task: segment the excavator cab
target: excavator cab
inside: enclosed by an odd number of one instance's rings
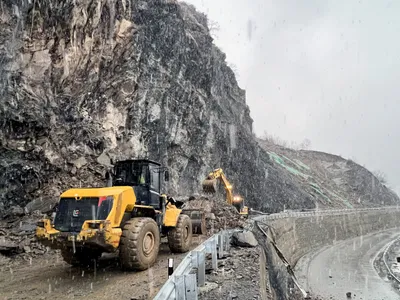
[[[233,203],[232,203],[234,207],[238,210],[239,214],[246,216],[248,215],[248,207],[244,205],[244,200],[241,196],[237,195],[236,194],[233,198]]]

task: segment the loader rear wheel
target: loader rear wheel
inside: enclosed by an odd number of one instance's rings
[[[61,254],[65,262],[73,266],[92,267],[96,261],[101,256],[101,252],[93,251],[89,249],[81,249],[79,248],[75,249],[75,254],[72,248],[65,248],[61,250]]]
[[[122,268],[128,270],[146,270],[154,264],[158,255],[160,244],[160,233],[156,222],[150,218],[133,218],[124,224],[120,244],[119,255]]]
[[[169,247],[172,252],[179,253],[183,253],[189,251],[192,241],[192,225],[190,217],[186,215],[181,214],[178,219],[176,227],[168,231],[168,241]]]

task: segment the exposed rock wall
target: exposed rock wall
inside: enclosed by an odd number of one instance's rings
[[[225,62],[225,55],[215,47],[209,34],[206,17],[189,6],[172,1],[88,0],[65,0],[10,1],[2,0],[0,23],[0,195],[0,211],[4,213],[13,205],[27,206],[28,210],[40,209],[45,210],[52,205],[62,190],[72,186],[102,186],[105,168],[110,164],[110,159],[141,158],[145,157],[157,160],[170,168],[172,181],[166,188],[168,192],[185,196],[200,191],[200,182],[211,169],[222,166],[239,191],[246,195],[249,204],[255,204],[255,199],[261,199],[267,187],[264,182],[267,156],[260,152],[252,134],[252,121],[245,100],[245,92],[238,87],[234,74]]]
[[[233,184],[235,191],[243,196],[248,207],[274,212],[289,208],[314,208],[320,201],[302,187],[302,181],[294,180],[292,175],[281,169],[259,145],[252,131],[252,121],[243,90],[238,87],[234,74],[225,61],[225,55],[214,45],[207,26],[207,18],[191,6],[172,0],[135,1],[131,0],[0,0],[0,217],[16,211],[49,210],[63,190],[72,187],[105,185],[104,174],[113,161],[128,158],[148,158],[159,161],[170,169],[171,180],[163,190],[176,196],[187,197],[200,191],[202,179],[214,168],[222,167]],[[373,202],[388,204],[394,201],[370,198]]]

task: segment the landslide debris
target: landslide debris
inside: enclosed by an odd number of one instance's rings
[[[205,213],[207,233],[210,236],[222,230],[234,228],[238,228],[243,227],[246,221],[245,217],[240,215],[235,207],[226,203],[223,199],[218,196],[207,197],[203,196],[196,197],[198,198],[193,197],[192,199],[185,202],[182,209],[192,209],[201,210]]]
[[[34,214],[26,215],[21,218],[20,216],[9,217],[4,220],[0,220],[0,267],[4,266],[24,264],[28,262],[31,263],[33,258],[34,259],[46,254],[55,252],[37,242],[34,235],[37,221],[44,216],[37,212]]]
[[[258,241],[256,239],[254,235],[251,231],[237,231],[239,232],[234,232],[232,236],[232,244],[239,247],[255,247],[258,245]]]
[[[211,271],[206,276],[206,287],[200,289],[199,299],[209,300],[220,299],[261,299],[260,282],[260,251],[262,251],[260,247],[250,248],[234,248],[232,247],[226,257],[218,261],[218,271]]]

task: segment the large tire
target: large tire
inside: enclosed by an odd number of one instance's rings
[[[97,251],[93,251],[89,249],[85,249],[77,248],[74,253],[72,248],[64,248],[61,250],[61,254],[65,262],[73,266],[92,267],[96,262],[101,255],[101,253]]]
[[[119,255],[122,268],[126,270],[146,270],[154,264],[158,255],[160,244],[160,233],[156,222],[150,218],[134,218],[126,222],[124,225],[120,242]]]
[[[192,225],[190,217],[186,215],[182,214],[178,217],[177,224],[175,228],[170,229],[168,232],[168,242],[170,250],[175,253],[183,253],[189,251],[192,243]]]

